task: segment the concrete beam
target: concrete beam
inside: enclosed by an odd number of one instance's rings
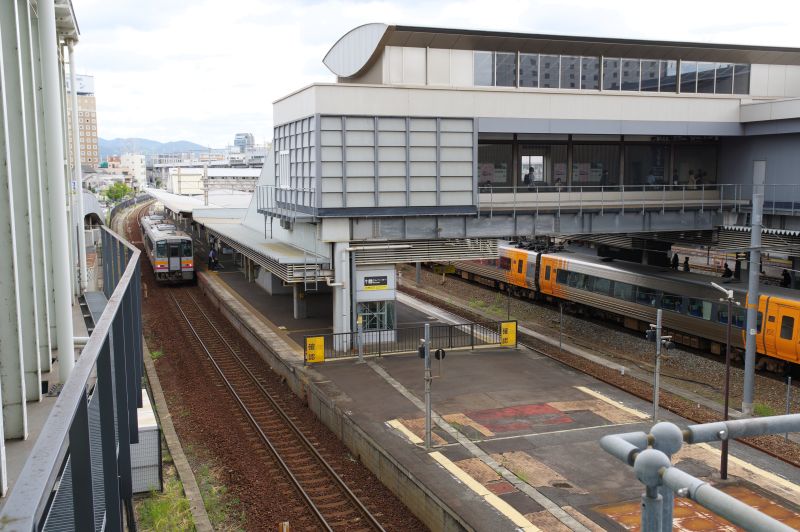
[[[0,55],[0,157],[0,241],[0,249],[5,250],[0,255],[0,392],[1,396],[4,438],[27,438],[27,414],[25,402],[25,382],[23,376],[23,358],[22,339],[19,320],[19,301],[16,288],[17,274],[16,240],[15,235],[13,181],[12,176],[16,175],[8,141],[17,134],[8,124],[6,102],[12,91],[19,93],[19,84],[11,85],[6,79],[13,79],[13,65],[6,65],[6,37],[9,32],[14,39],[15,29],[11,23],[14,19],[13,6],[6,2],[0,4],[0,35],[3,51]]]

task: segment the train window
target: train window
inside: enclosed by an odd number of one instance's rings
[[[511,259],[507,257],[500,257],[498,262],[499,266],[499,268],[505,270],[510,271],[511,269]]]
[[[556,280],[558,284],[567,284],[568,276],[568,271],[559,269],[561,270],[557,270]]]
[[[605,295],[609,295],[611,291],[611,281],[607,279],[597,277],[599,278],[594,279],[593,291],[600,294]]]
[[[759,333],[761,332],[763,319],[763,314],[762,312],[758,312],[757,321],[757,329]]]
[[[713,306],[711,302],[693,298],[689,298],[687,311],[690,316],[696,317],[707,320],[711,320]]]
[[[155,256],[158,257],[166,257],[166,245],[167,247],[166,241],[159,241],[157,242],[156,243],[156,249]]]
[[[780,338],[790,340],[793,338],[794,324],[794,317],[788,316],[782,316],[780,334]]]
[[[189,240],[183,240],[182,243],[182,249],[181,256],[184,257],[190,257],[193,255],[192,250],[192,242]]]
[[[614,297],[620,299],[628,301],[634,301],[635,286],[624,282],[614,281]]]
[[[545,280],[550,280],[551,268],[550,266],[546,266],[545,271]]]
[[[682,310],[683,297],[675,294],[663,293],[661,300],[661,308],[667,310],[677,312],[681,312]]]
[[[523,271],[524,262],[523,260],[519,260],[518,263],[517,273],[521,274]]]
[[[746,311],[741,308],[734,308],[732,317],[731,326],[739,328],[744,328],[746,320]],[[719,323],[727,324],[727,306],[719,308],[717,315]],[[760,321],[759,323],[759,330],[760,328]]]
[[[643,305],[656,306],[658,295],[658,291],[650,288],[638,286],[636,288],[636,302]]]

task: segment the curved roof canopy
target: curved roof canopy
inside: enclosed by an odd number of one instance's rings
[[[353,29],[338,40],[324,57],[323,62],[335,75],[344,78],[355,77],[362,73],[376,60],[384,46],[426,47],[446,49],[478,50],[616,57],[632,57],[646,59],[680,59],[684,60],[760,64],[800,65],[800,48],[664,41],[519,33],[390,25],[379,23],[370,23]]]

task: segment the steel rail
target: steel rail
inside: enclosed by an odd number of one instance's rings
[[[337,474],[280,406],[272,395],[259,381],[250,369],[220,332],[192,295],[188,295],[197,310],[258,389],[268,400],[274,409],[298,438],[334,480],[345,495],[367,519],[368,524],[377,530],[385,532],[383,527]],[[200,336],[174,295],[169,294],[173,301],[194,335],[240,407],[256,430],[261,438],[276,458],[314,514],[326,530],[333,530],[309,495],[292,472],[289,466],[269,439],[232,385]]]

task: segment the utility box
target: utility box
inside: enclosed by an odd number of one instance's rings
[[[132,486],[134,494],[150,492],[154,490],[163,491],[163,479],[161,445],[161,433],[146,389],[142,389],[142,407],[137,410],[139,437],[139,443],[130,445],[131,452]]]

